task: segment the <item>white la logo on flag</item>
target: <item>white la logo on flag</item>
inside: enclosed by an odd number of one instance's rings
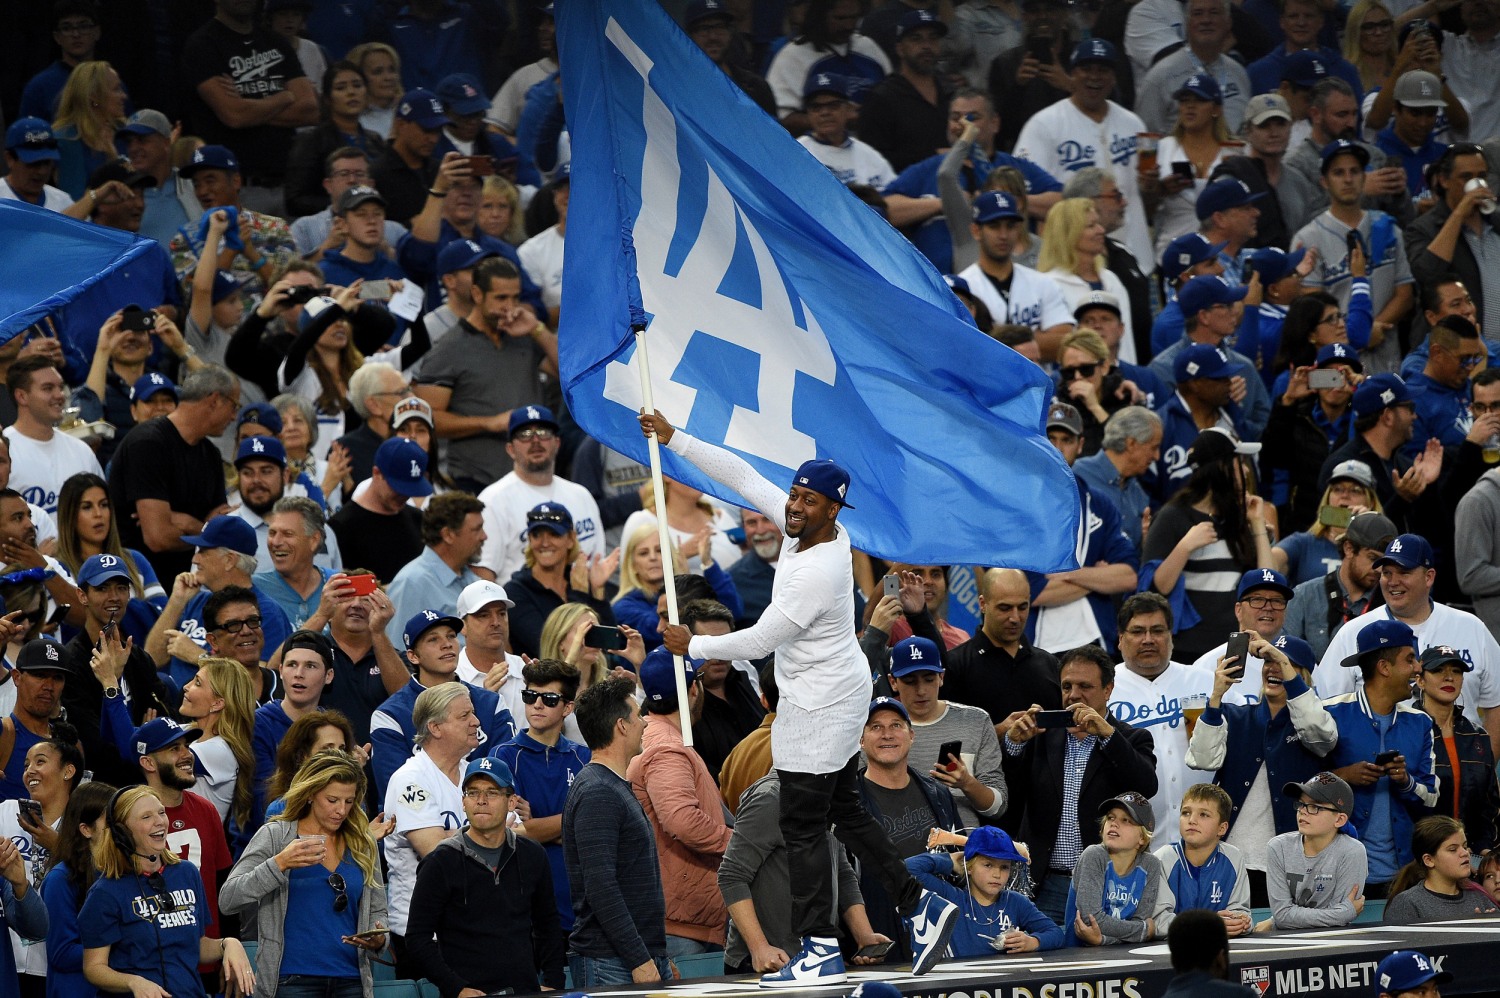
[[[605,35],[644,80],[642,118],[646,139],[641,176],[641,206],[632,230],[643,309],[652,316],[647,335],[653,370],[667,373],[653,380],[654,406],[664,412],[690,413],[698,396],[697,388],[671,380],[693,341],[702,336],[735,346],[759,359],[754,385],[758,411],[735,405],[723,435],[723,445],[790,468],[817,456],[817,441],[792,425],[793,397],[799,375],[834,385],[837,362],[816,318],[800,298],[795,301],[767,245],[714,170],[706,164],[706,208],[694,243],[678,264],[672,247],[679,228],[680,151],[675,119],[650,82],[653,61],[612,17]],[[604,396],[636,412],[642,405],[637,355],[633,351],[629,361],[612,361],[606,368]],[[762,299],[758,309],[717,291],[736,259],[739,239],[753,264]],[[799,310],[805,318],[805,330],[795,321]],[[777,350],[762,350],[765,342],[777,342]]]

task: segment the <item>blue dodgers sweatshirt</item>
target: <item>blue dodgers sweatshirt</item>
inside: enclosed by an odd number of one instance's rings
[[[372,764],[378,799],[384,800],[387,786],[394,772],[412,756],[415,731],[412,718],[416,699],[426,688],[413,679],[389,697],[372,715],[370,736],[373,752]],[[465,682],[481,724],[479,744],[471,754],[472,759],[485,756],[493,745],[505,742],[516,734],[516,726],[509,711],[492,691]]]
[[[1018,930],[1037,937],[1040,950],[1058,949],[1063,945],[1065,932],[1025,897],[1016,891],[1004,891],[993,905],[982,905],[965,890],[944,878],[952,869],[950,855],[945,853],[922,853],[904,860],[908,870],[926,889],[936,893],[958,906],[962,916],[954,928],[947,954],[956,957],[994,956],[997,952],[992,943],[1011,931]]]

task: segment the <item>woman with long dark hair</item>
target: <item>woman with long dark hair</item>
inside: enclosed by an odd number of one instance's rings
[[[1471,854],[1463,823],[1447,815],[1430,815],[1417,822],[1412,830],[1411,849],[1413,859],[1399,870],[1391,884],[1383,921],[1394,925],[1500,915],[1500,907],[1472,878]]]
[[[284,799],[296,775],[307,760],[318,753],[338,749],[358,759],[360,750],[352,725],[344,714],[334,709],[326,709],[309,714],[295,721],[282,737],[278,745],[275,768],[267,785],[266,798],[267,802],[266,816],[268,820],[284,812],[286,804]]]
[[[315,214],[330,206],[330,199],[323,185],[326,161],[330,154],[347,146],[363,151],[370,162],[385,150],[384,138],[363,126],[361,118],[369,106],[368,86],[360,67],[352,62],[342,60],[330,64],[322,76],[319,124],[298,133],[288,154],[285,188],[288,218]]]
[[[58,530],[57,559],[76,577],[85,561],[96,554],[117,557],[130,575],[131,599],[119,623],[122,633],[135,639],[136,646],[144,646],[146,638],[167,602],[167,595],[148,559],[139,551],[126,548],[121,543],[105,479],[92,473],[79,473],[68,478],[59,490],[56,520]]]
[[[99,874],[92,857],[93,840],[105,833],[104,811],[116,788],[108,784],[91,781],[78,787],[69,799],[58,828],[56,847],[52,850],[40,890],[48,912],[46,951],[48,971],[47,998],[96,998],[98,991],[83,976],[83,953],[78,916],[88,890]]]

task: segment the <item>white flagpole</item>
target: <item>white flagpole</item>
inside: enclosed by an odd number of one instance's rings
[[[666,514],[666,506],[660,452],[660,442],[653,432],[648,438],[649,465],[657,502],[656,514],[669,624],[676,625],[680,620],[674,581],[675,567],[672,557],[673,546]],[[684,745],[691,748],[694,744],[690,717],[689,696],[682,656],[674,655],[674,672],[681,729]],[[634,331],[641,384],[644,413],[655,413],[644,328],[638,326]]]

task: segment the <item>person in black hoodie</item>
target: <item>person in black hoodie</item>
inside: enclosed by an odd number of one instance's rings
[[[545,987],[560,991],[564,985],[564,955],[550,869],[543,847],[506,826],[513,799],[513,777],[508,767],[501,759],[485,757],[468,763],[462,784],[464,811],[469,823],[458,834],[446,838],[421,861],[411,899],[405,939],[409,957],[422,976],[436,984],[443,998],[457,998],[463,992],[486,994],[512,989],[521,994],[536,991],[539,977]]]

